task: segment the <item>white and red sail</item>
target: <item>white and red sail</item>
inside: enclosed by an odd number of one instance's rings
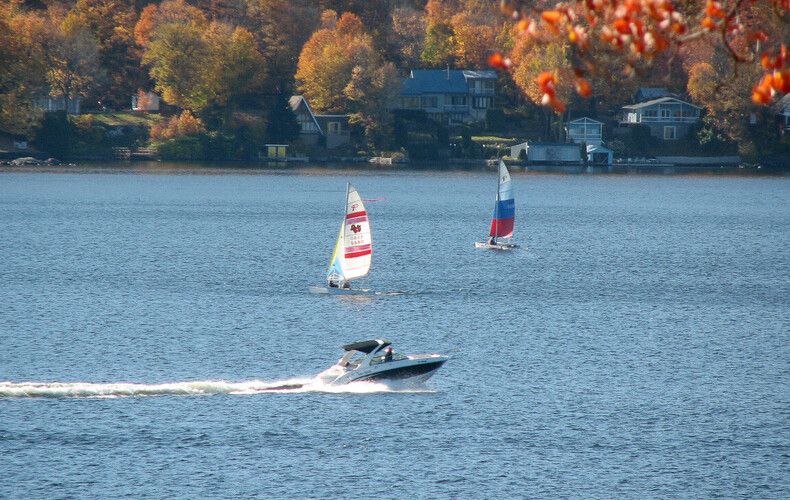
[[[360,196],[354,187],[349,182],[347,186],[346,207],[344,216],[328,272],[327,279],[334,282],[348,281],[366,276],[369,272],[372,261],[372,240],[369,219],[364,205]]]

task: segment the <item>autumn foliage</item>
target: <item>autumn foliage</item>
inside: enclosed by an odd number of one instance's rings
[[[591,95],[593,90],[587,77],[615,69],[628,78],[659,57],[679,57],[685,47],[702,40],[729,56],[737,64],[751,64],[758,60],[762,63],[763,77],[753,90],[752,98],[755,103],[768,104],[780,93],[786,93],[790,87],[789,60],[785,44],[790,7],[788,0],[720,1],[709,0],[681,3],[668,0],[580,0],[557,3],[546,9],[536,9],[534,3],[523,0],[502,0],[501,9],[515,20],[518,36],[539,44],[565,44],[570,50],[566,63],[551,69],[551,78],[543,75],[538,83],[544,92],[542,101],[559,113],[565,106],[555,97],[554,88],[560,79],[572,80],[577,93],[583,97]],[[511,70],[514,60],[496,53],[489,60],[493,66]]]

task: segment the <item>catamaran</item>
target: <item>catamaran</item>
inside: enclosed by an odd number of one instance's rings
[[[490,234],[490,239],[486,242],[476,242],[474,247],[503,250],[510,250],[514,248],[519,248],[519,245],[509,243],[510,239],[513,235],[515,212],[515,205],[511,180],[510,175],[503,161],[500,159],[498,171],[498,179],[497,190],[494,213],[491,225]],[[504,238],[504,242],[497,241],[497,238]]]
[[[310,286],[310,293],[341,294],[368,293],[368,290],[352,289],[350,285],[351,280],[364,277],[369,274],[372,261],[372,240],[369,219],[364,205],[358,191],[348,182],[344,216],[330,263],[327,275],[328,287]]]

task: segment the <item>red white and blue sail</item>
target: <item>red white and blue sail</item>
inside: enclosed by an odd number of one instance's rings
[[[513,235],[515,212],[515,203],[514,199],[511,179],[508,171],[503,161],[500,159],[498,186],[493,218],[490,231],[490,236],[495,237],[509,238]]]
[[[364,205],[356,189],[348,182],[346,200],[346,209],[328,272],[327,278],[331,281],[348,281],[366,276],[369,272],[372,261],[372,240],[369,219]]]

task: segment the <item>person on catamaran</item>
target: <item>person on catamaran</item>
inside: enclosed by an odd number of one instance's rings
[[[488,243],[490,245],[496,245],[496,242],[495,237],[492,236],[489,240]]]
[[[336,284],[335,281],[331,280],[330,280],[329,283],[329,287],[332,288],[338,288],[337,282]]]
[[[341,288],[346,289],[350,289],[350,285],[349,281],[344,281],[342,284]]]
[[[392,348],[387,348],[385,352],[384,361],[387,362],[392,361],[393,357],[393,353]]]

